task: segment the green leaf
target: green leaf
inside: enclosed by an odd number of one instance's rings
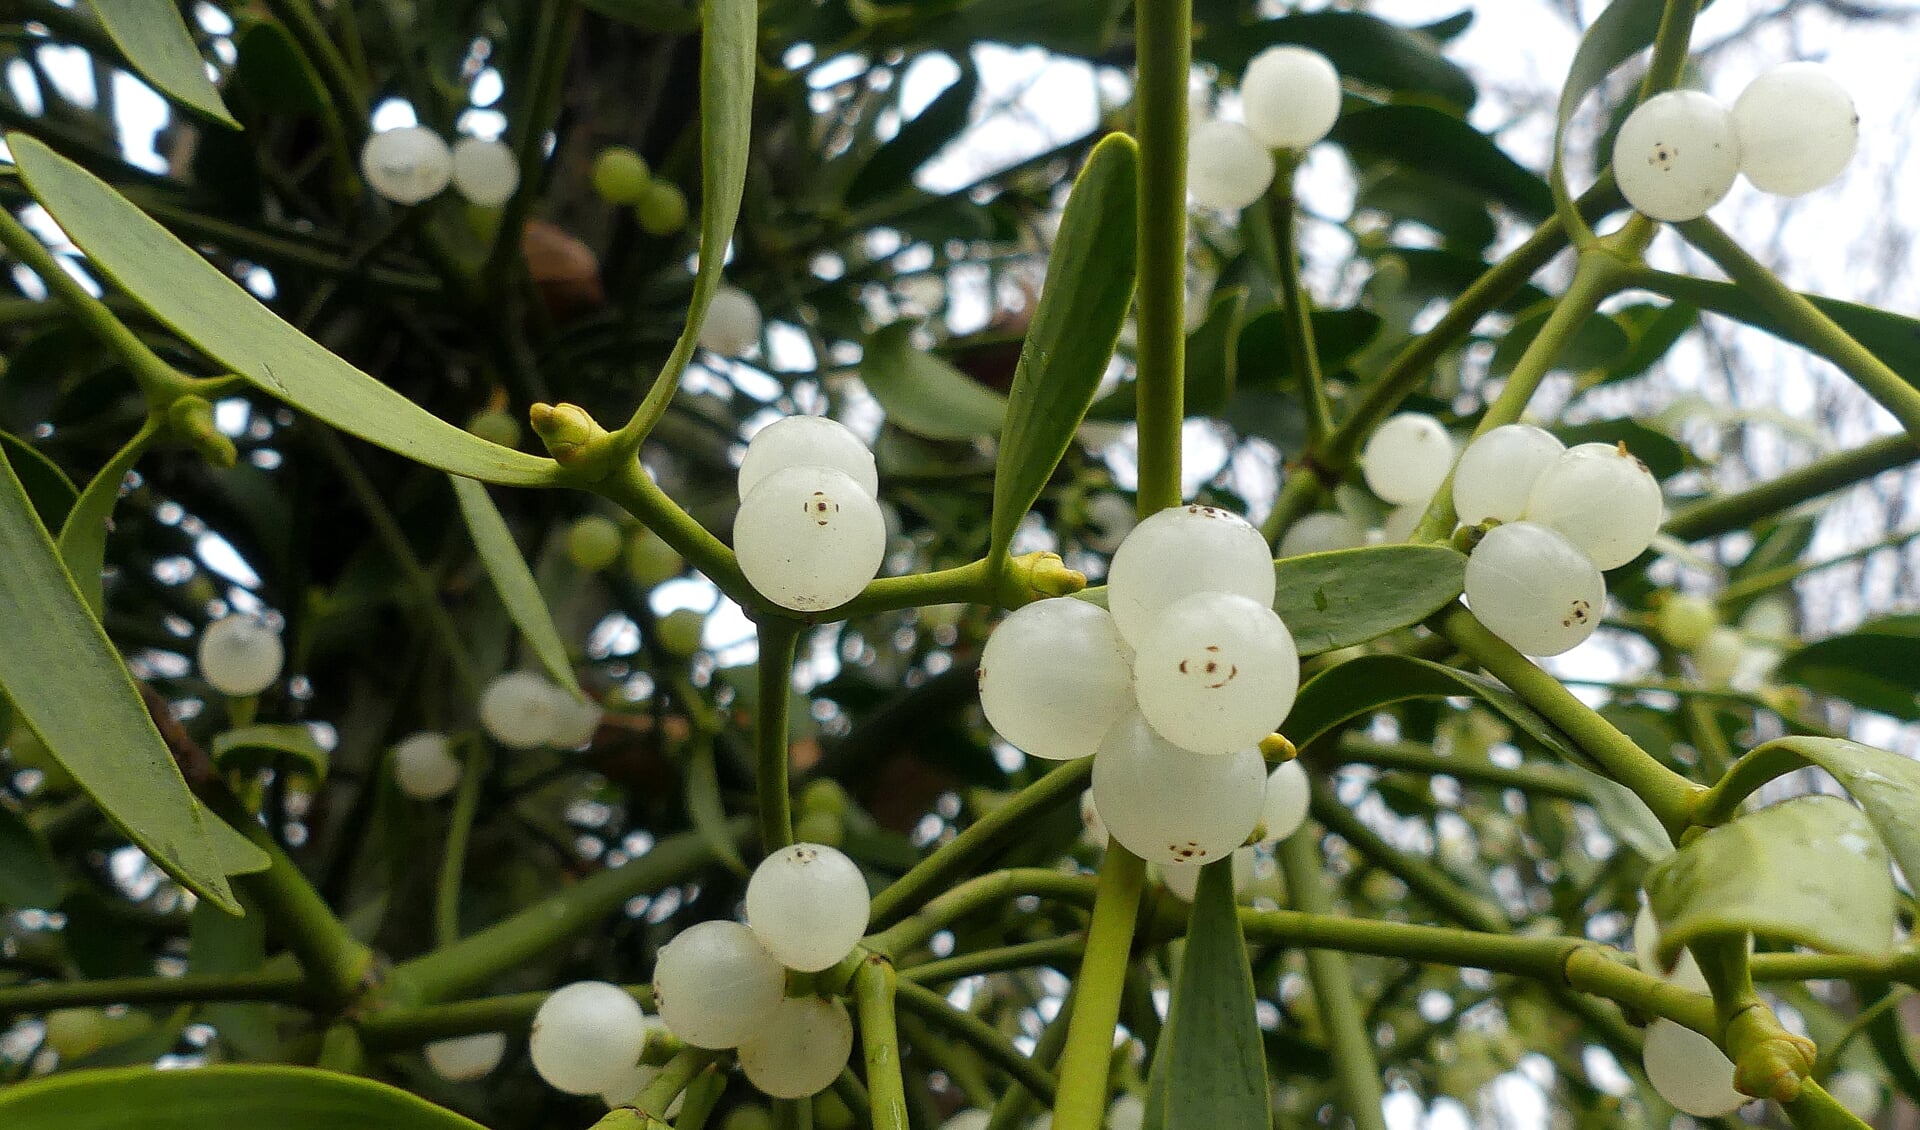
[[[1237,371],[1241,390],[1254,387],[1270,391],[1292,391],[1287,387],[1296,379],[1285,337],[1291,332],[1286,312],[1272,308],[1246,321],[1237,341]],[[1311,315],[1317,357],[1324,373],[1335,373],[1377,336],[1383,320],[1372,311],[1356,308],[1315,311]]]
[[[238,129],[207,72],[207,67],[175,3],[150,0],[87,0],[112,41],[143,78],[174,101],[220,123]]]
[[[698,31],[701,21],[700,0],[583,0],[582,6],[605,16],[657,34],[684,34]]]
[[[1233,287],[1216,293],[1206,316],[1200,324],[1187,334],[1185,352],[1185,410],[1188,415],[1218,415],[1226,411],[1236,389],[1239,354],[1237,344],[1243,325],[1248,293],[1246,287]]]
[[[110,528],[111,515],[127,475],[159,432],[159,424],[150,418],[80,493],[59,533],[58,546],[63,563],[93,615],[98,618],[103,612],[103,578],[105,562],[105,544]]]
[[[1577,764],[1585,762],[1559,730],[1495,681],[1432,662],[1393,654],[1358,657],[1321,672],[1303,685],[1281,731],[1300,748],[1325,736],[1344,723],[1399,702],[1425,698],[1470,696],[1479,699],[1523,732],[1566,761]]]
[[[28,134],[13,132],[5,138],[27,187],[98,270],[160,321],[211,358],[269,394],[338,428],[413,460],[454,473],[499,483],[537,485],[554,482],[560,470],[555,462],[497,446],[434,416],[401,394],[345,362],[277,316],[221,270],[164,229],[102,181]]]
[[[212,1126],[302,1127],[323,1130],[485,1130],[477,1123],[392,1086],[340,1073],[304,1067],[224,1065],[161,1071],[146,1067],[68,1072],[0,1089],[0,1123],[12,1130],[202,1130]]]
[[[1557,194],[1568,194],[1565,187],[1564,146],[1566,129],[1586,96],[1601,84],[1614,69],[1653,43],[1665,5],[1664,0],[1615,0],[1592,22],[1580,43],[1562,89],[1556,120],[1553,167],[1549,176]]]
[[[1833,796],[1805,796],[1784,801],[1706,831],[1648,870],[1644,885],[1661,931],[1660,959],[1670,965],[1683,945],[1698,939],[1753,934],[1789,941],[1821,951],[1880,954],[1893,947],[1896,897],[1886,850],[1865,815],[1851,804]]]
[[[1046,279],[1016,367],[1009,400],[1001,406],[998,397],[959,374],[969,402],[983,415],[994,409],[1006,415],[1005,433],[997,460],[992,518],[992,546],[1003,552],[1019,522],[1038,497],[1074,438],[1110,361],[1133,296],[1136,271],[1137,147],[1130,138],[1116,133],[1095,148],[1069,196],[1049,261]],[[891,417],[896,409],[875,389]]]
[[[4,800],[0,800],[0,907],[16,910],[32,908],[50,909],[59,905],[65,892],[66,883],[59,866],[44,840],[28,821],[26,814]]]
[[[1216,1130],[1267,1125],[1270,1116],[1265,1047],[1257,1019],[1254,983],[1234,896],[1231,860],[1222,860],[1201,869],[1180,970],[1166,1026],[1157,1047],[1152,1073],[1164,1080],[1162,1130]]]
[[[1861,707],[1907,721],[1920,720],[1920,615],[1896,615],[1869,622],[1854,631],[1814,642],[1786,655],[1775,670],[1776,678],[1851,702]]]
[[[1632,343],[1624,330],[1607,315],[1594,314],[1583,321],[1552,363],[1552,370],[1580,372],[1607,366],[1628,352]],[[1496,349],[1490,364],[1490,374],[1498,377],[1510,373],[1544,326],[1558,300],[1546,300],[1519,315]]]
[[[971,65],[964,65],[958,78],[923,108],[920,113],[874,151],[849,184],[845,194],[845,207],[856,209],[908,187],[915,173],[966,128],[978,86],[978,74]]]
[[[1444,546],[1389,545],[1302,555],[1277,560],[1274,607],[1289,628],[1303,657],[1369,641],[1389,632],[1416,624],[1455,599],[1462,592],[1466,557]]]
[[[1310,47],[1324,54],[1343,75],[1392,90],[1431,96],[1462,109],[1472,106],[1476,96],[1473,80],[1463,69],[1443,56],[1433,39],[1369,15],[1338,10],[1296,14],[1234,28],[1210,28],[1193,43],[1196,61],[1213,63],[1234,74],[1241,72],[1254,55],[1274,44],[1292,43]]]
[[[1546,183],[1499,148],[1498,144],[1460,118],[1431,106],[1407,104],[1381,106],[1342,115],[1331,134],[1331,139],[1360,156],[1389,159],[1413,170],[1470,188],[1527,219],[1540,220],[1552,212],[1552,195]]]
[[[78,489],[60,468],[31,444],[5,431],[0,431],[0,448],[4,448],[42,524],[51,530],[62,526],[78,498]]]
[[[227,880],[228,870],[209,829],[122,660],[60,562],[52,539],[35,515],[23,487],[0,448],[0,545],[6,546],[6,567],[0,570],[0,623],[7,626],[0,643],[0,680],[17,713],[95,802],[152,860],[192,890],[236,914],[240,909]]]
[[[730,831],[719,784],[714,743],[710,740],[696,742],[688,755],[685,786],[688,815],[695,829],[718,859],[742,877],[750,873],[735,843],[736,838]]]
[[[328,97],[315,68],[284,25],[269,19],[245,23],[235,40],[237,55],[232,82],[242,96],[236,103],[244,113],[250,110],[273,115],[309,117],[323,113]]]
[[[478,553],[507,612],[553,681],[584,701],[584,696],[575,678],[568,651],[539,588],[504,519],[481,483],[458,475],[450,478],[460,509]]]
[[[1610,778],[1577,765],[1568,765],[1569,769],[1583,778],[1587,785],[1589,803],[1609,833],[1650,863],[1672,855],[1675,849],[1669,833],[1645,802],[1629,788]]]
[[[877,330],[867,339],[859,371],[863,381],[885,411],[889,421],[905,430],[932,440],[969,440],[999,433],[1008,412],[1008,399],[978,383],[944,360],[916,348],[911,341],[913,323],[901,320]]]
[[[1675,302],[1665,305],[1637,304],[1614,311],[1612,317],[1627,333],[1632,342],[1628,350],[1597,370],[1583,376],[1578,389],[1583,392],[1598,386],[1633,379],[1642,375],[1665,356],[1683,335],[1698,324],[1699,309],[1689,303]]]
[[[1379,211],[1389,216],[1422,224],[1440,235],[1443,244],[1459,251],[1476,254],[1493,242],[1498,231],[1484,195],[1459,183],[1396,165],[1387,169],[1369,169],[1354,202],[1355,211]]]
[[[245,772],[276,767],[283,758],[292,758],[296,769],[317,781],[325,781],[330,761],[328,753],[321,748],[308,727],[298,724],[265,724],[229,730],[215,736],[210,754],[219,770]]]

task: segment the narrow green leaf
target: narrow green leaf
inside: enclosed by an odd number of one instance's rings
[[[1333,62],[1341,74],[1392,90],[1431,96],[1464,110],[1475,102],[1476,90],[1472,77],[1443,55],[1433,39],[1370,15],[1341,11],[1319,11],[1254,22],[1237,28],[1211,28],[1194,42],[1195,61],[1214,63],[1237,75],[1258,52],[1278,43],[1293,43],[1317,49]]]
[[[39,522],[13,469],[0,449],[0,545],[6,546],[6,568],[0,570],[0,623],[7,626],[0,643],[0,683],[12,701],[18,718],[27,724],[109,818],[159,865],[189,888],[234,913],[239,912],[223,860],[174,760],[161,738],[124,663],[61,564],[51,536]]]
[[[1682,946],[1697,939],[1750,933],[1797,943],[1825,952],[1884,953],[1893,947],[1896,895],[1886,850],[1863,812],[1838,797],[1818,795],[1794,798],[1739,817],[1686,843],[1676,854],[1650,868],[1643,883],[1661,930],[1661,960],[1671,964]]]
[[[714,744],[710,739],[696,742],[687,757],[685,786],[688,814],[696,831],[720,860],[742,877],[750,873],[736,845],[736,838],[730,831],[719,784]]]
[[[166,96],[207,118],[238,129],[207,72],[207,67],[175,3],[152,0],[87,0],[92,10],[112,40],[140,75]]]
[[[314,1130],[485,1130],[477,1123],[392,1086],[340,1073],[304,1067],[226,1065],[162,1071],[144,1067],[69,1072],[0,1089],[0,1123],[12,1130],[126,1130],[135,1124],[142,1130],[204,1130],[212,1126],[304,1127]]]
[[[1069,196],[1050,258],[1046,280],[1018,361],[1008,403],[998,408],[1007,418],[996,470],[991,545],[1003,552],[1020,520],[1031,507],[1072,442],[1111,359],[1133,295],[1136,271],[1138,148],[1130,138],[1116,133],[1095,147]],[[969,381],[966,388],[988,398],[994,395]],[[989,403],[973,396],[984,416]]]
[[[1265,1046],[1257,1019],[1254,984],[1234,897],[1230,859],[1203,867],[1197,885],[1180,974],[1152,1072],[1165,1080],[1160,1099],[1164,1105],[1163,1130],[1217,1130],[1268,1125],[1270,1115]]]
[[[1429,105],[1403,104],[1381,106],[1345,114],[1337,123],[1330,138],[1359,156],[1389,159],[1410,168],[1471,189],[1527,219],[1541,220],[1552,212],[1552,195],[1545,181],[1510,157],[1490,138],[1459,117]]]
[[[1244,287],[1234,287],[1216,293],[1206,316],[1187,336],[1185,355],[1185,411],[1190,415],[1218,415],[1225,412],[1236,390],[1239,358],[1238,343],[1245,319],[1248,290]]]
[[[1610,778],[1576,764],[1566,767],[1580,776],[1587,782],[1589,803],[1609,833],[1650,862],[1670,857],[1675,850],[1669,833],[1645,802],[1629,788]]]
[[[1897,1005],[1882,1007],[1882,1003],[1890,994],[1911,992],[1906,986],[1895,986],[1885,982],[1856,983],[1861,1015],[1872,1011],[1875,1017],[1866,1027],[1866,1034],[1876,1056],[1882,1063],[1895,1087],[1911,1101],[1920,1102],[1920,1065],[1916,1065],[1915,1058],[1900,1009]]]
[[[1853,631],[1810,643],[1786,655],[1775,670],[1776,677],[1905,721],[1920,720],[1920,615],[1895,615],[1871,621]]]
[[[584,701],[584,696],[575,678],[567,649],[539,588],[504,519],[480,482],[458,476],[449,476],[472,539],[499,596],[514,623],[552,679]]]
[[[1559,730],[1495,681],[1429,661],[1394,655],[1362,656],[1322,671],[1302,686],[1281,732],[1298,747],[1316,741],[1346,722],[1399,702],[1423,698],[1471,696],[1480,700],[1541,745],[1571,763],[1580,764],[1587,760],[1576,752]]]
[[[5,431],[0,431],[0,448],[4,448],[41,522],[50,530],[60,528],[77,500],[78,489],[60,468],[31,444]]]
[[[235,39],[237,55],[232,83],[238,94],[235,100],[241,111],[289,116],[315,116],[324,111],[328,100],[324,85],[308,56],[300,49],[286,26],[274,20],[245,22]]]
[[[103,581],[106,540],[109,532],[111,515],[127,475],[158,433],[159,424],[150,418],[81,492],[59,532],[58,545],[63,563],[94,617],[102,616],[104,604]]]
[[[902,320],[875,331],[866,342],[859,372],[864,383],[885,411],[890,422],[914,434],[937,440],[968,440],[999,434],[1008,411],[1008,399],[976,382],[944,360],[915,347],[911,340],[913,324]]]
[[[1443,546],[1389,545],[1294,556],[1277,561],[1274,607],[1288,626],[1303,657],[1366,642],[1385,634],[1417,623],[1454,600],[1463,590],[1466,557]]]
[[[5,138],[26,186],[98,270],[160,321],[211,358],[269,394],[340,429],[419,462],[455,473],[498,483],[539,486],[556,480],[557,463],[490,443],[432,415],[406,397],[340,359],[284,321],[224,273],[90,173],[25,133],[13,132]]]
[[[959,77],[922,109],[920,113],[874,151],[850,182],[845,194],[845,206],[854,210],[909,186],[915,173],[966,128],[978,87],[978,74],[970,64],[964,63]]]
[[[1664,306],[1637,304],[1614,311],[1612,317],[1633,339],[1630,348],[1596,372],[1583,376],[1580,391],[1607,384],[1633,379],[1645,373],[1666,355],[1682,336],[1698,324],[1699,309],[1690,303],[1676,302]]]
[[[318,781],[325,781],[331,760],[306,726],[297,724],[264,724],[229,730],[214,737],[210,753],[220,771],[248,771],[275,767],[282,758],[291,758],[296,764],[295,769]]]
[[[0,799],[0,907],[15,910],[34,908],[50,909],[58,906],[65,892],[66,883],[59,866],[44,840],[28,821],[25,814],[6,801]]]

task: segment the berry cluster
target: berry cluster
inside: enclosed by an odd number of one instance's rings
[[[1239,89],[1245,124],[1195,113],[1189,140],[1188,187],[1193,199],[1203,207],[1239,211],[1265,195],[1277,172],[1272,150],[1302,151],[1326,137],[1337,120],[1341,103],[1340,77],[1333,65],[1321,54],[1299,46],[1281,45],[1264,50],[1246,66]]]
[[[468,136],[460,138],[451,148],[436,132],[422,125],[387,130],[370,136],[362,150],[360,164],[365,181],[378,195],[399,205],[417,205],[443,192],[450,183],[465,200],[480,207],[497,207],[510,198],[519,186],[520,170],[512,150],[501,141]]]
[[[1858,118],[1851,97],[1840,83],[1815,64],[1798,62],[1777,67],[1751,82],[1730,109],[1704,92],[1680,90],[1658,94],[1634,109],[1616,134],[1612,164],[1620,190],[1632,208],[1653,219],[1674,222],[1697,219],[1724,198],[1741,172],[1760,190],[1782,196],[1799,196],[1831,183],[1850,160],[1857,144]]]
[[[1120,544],[1108,575],[1108,610],[1074,598],[1043,599],[1013,612],[994,630],[983,652],[978,675],[982,707],[994,729],[1008,742],[1036,757],[1065,760],[1094,755],[1092,797],[1113,838],[1141,857],[1164,864],[1192,864],[1220,858],[1245,842],[1261,820],[1267,775],[1258,744],[1284,720],[1298,688],[1298,653],[1286,625],[1271,608],[1276,580],[1264,540],[1255,528],[1225,510],[1195,505],[1164,510],[1140,523]]]
[[[886,523],[876,498],[878,483],[873,455],[859,438],[844,426],[826,417],[793,416],[779,420],[758,432],[749,443],[737,480],[742,501],[734,524],[734,547],[742,572],[758,592],[781,607],[803,612],[821,612],[848,602],[878,575],[885,554]]]
[[[670,181],[654,176],[646,160],[633,149],[623,146],[609,146],[596,156],[591,172],[592,183],[597,195],[610,204],[630,206],[641,229],[649,235],[664,236],[680,231],[687,222],[689,211],[687,198],[680,188]]]
[[[585,745],[599,726],[603,712],[597,705],[580,701],[539,674],[527,671],[514,671],[497,676],[483,691],[478,708],[482,728],[504,747],[523,750],[544,747],[573,750]]]

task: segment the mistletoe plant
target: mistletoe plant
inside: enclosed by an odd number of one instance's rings
[[[1683,89],[1696,0],[1614,0],[1584,36],[1560,97],[1553,168],[1538,177],[1465,122],[1474,83],[1440,52],[1470,16],[1415,30],[1339,9],[1265,17],[1232,0],[1083,0],[383,3],[53,4],[10,7],[4,243],[16,294],[0,302],[0,678],[7,792],[0,805],[0,1125],[19,1130],[265,1123],[306,1127],[1114,1127],[1384,1126],[1385,1088],[1466,1099],[1524,1059],[1574,1125],[1649,1125],[1777,1108],[1797,1127],[1860,1126],[1889,1088],[1920,1101],[1898,1007],[1920,976],[1900,874],[1920,876],[1920,767],[1828,732],[1823,700],[1914,718],[1915,632],[1901,619],[1801,647],[1776,594],[1810,569],[1808,502],[1920,455],[1920,323],[1787,287],[1706,216],[1741,174],[1769,193],[1807,193],[1838,176],[1860,139],[1844,87],[1801,63],[1761,76],[1731,107]],[[1644,375],[1707,311],[1756,325],[1837,365],[1906,429],[1731,495],[1688,495],[1680,444],[1633,419],[1571,424],[1528,416],[1549,373],[1574,372],[1583,390]],[[946,194],[913,180],[969,123],[980,41],[1034,45],[1124,75],[1125,102],[1087,136]],[[1295,174],[1324,139],[1359,170],[1364,293],[1351,309],[1318,308],[1302,279]],[[1188,417],[1286,458],[1271,505],[1219,477],[1183,493]],[[164,174],[123,158],[112,90],[136,74],[172,105]],[[1591,646],[1651,653],[1660,677],[1575,692],[1532,659]],[[982,334],[947,339],[900,312],[953,313],[952,276],[1023,294]],[[1616,101],[1611,161],[1583,189],[1565,135],[1592,95]],[[1657,270],[1644,255],[1663,223],[1724,271],[1724,281]],[[1660,586],[1695,542],[1734,562],[1719,592]],[[938,55],[958,76],[904,122],[896,83]],[[50,80],[55,50],[77,48],[96,78],[91,101]],[[1232,116],[1189,87],[1196,63],[1240,91]],[[1134,427],[1124,491],[1098,437]],[[1845,792],[1776,799],[1809,766]],[[393,97],[418,121],[372,132]],[[1569,253],[1557,296],[1530,281]]]

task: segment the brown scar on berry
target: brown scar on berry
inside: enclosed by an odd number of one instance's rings
[[[803,512],[813,516],[817,525],[824,527],[829,524],[828,514],[839,512],[840,506],[822,491],[815,491],[810,498],[803,503]]]
[[[1666,169],[1670,169],[1674,160],[1679,156],[1679,150],[1661,141],[1655,145],[1647,163]]]
[[[1578,624],[1585,625],[1591,617],[1591,603],[1583,599],[1572,602],[1569,617],[1562,620],[1562,626],[1570,628]]]

